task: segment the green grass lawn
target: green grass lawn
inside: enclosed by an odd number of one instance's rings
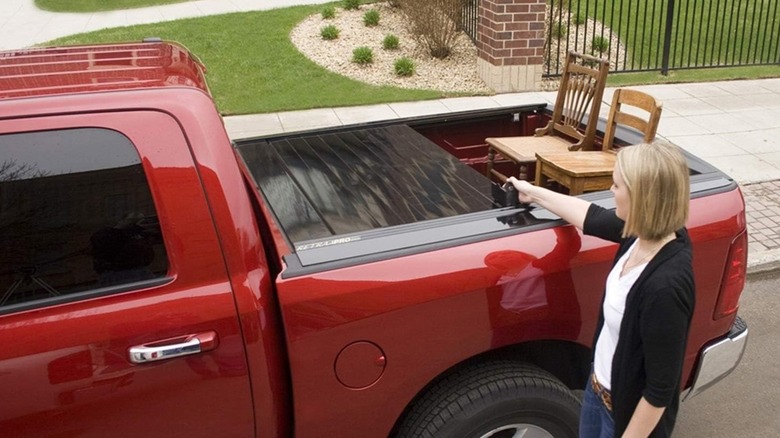
[[[320,6],[304,6],[245,13],[238,13],[111,29],[66,37],[50,42],[45,45],[101,43],[123,41],[140,41],[145,37],[159,37],[180,42],[198,56],[208,68],[207,79],[219,109],[224,114],[260,113],[323,107],[331,107],[429,99],[443,97],[442,92],[373,86],[346,78],[320,67],[301,54],[290,41],[289,34],[295,25],[307,16],[322,10]]]
[[[49,11],[58,12],[92,12],[128,9],[190,1],[192,0],[35,0],[35,4],[38,8]]]

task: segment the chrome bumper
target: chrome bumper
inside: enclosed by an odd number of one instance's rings
[[[682,397],[683,401],[692,398],[718,382],[732,372],[740,361],[744,353],[747,344],[748,332],[747,324],[741,318],[737,317],[727,336],[723,339],[714,342],[704,348],[699,365],[695,372],[695,376],[692,387]]]

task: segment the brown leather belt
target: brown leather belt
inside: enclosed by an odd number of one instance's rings
[[[592,384],[595,394],[599,396],[604,404],[608,411],[612,412],[612,401],[610,391],[604,388],[598,381],[594,372],[591,377]]]

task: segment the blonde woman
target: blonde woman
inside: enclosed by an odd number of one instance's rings
[[[695,302],[690,240],[684,225],[688,216],[690,190],[687,162],[677,146],[662,142],[624,147],[618,152],[611,190],[615,197],[616,210],[608,210],[582,199],[561,194],[512,178],[508,180],[517,189],[520,202],[534,202],[555,213],[585,233],[620,244],[607,280],[594,342],[593,369],[584,396],[580,422],[580,437],[668,437],[672,433],[679,404],[679,390],[688,332]]]

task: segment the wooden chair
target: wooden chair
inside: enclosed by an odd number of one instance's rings
[[[562,76],[551,120],[545,127],[537,129],[534,136],[526,136],[487,138],[488,150],[487,175],[490,179],[494,175],[503,183],[508,177],[494,168],[496,153],[520,166],[519,178],[527,180],[527,165],[534,163],[536,152],[557,152],[592,149],[609,65],[607,60],[573,52],[569,52]]]
[[[617,89],[614,94],[610,110],[601,151],[583,151],[556,153],[536,153],[536,185],[543,186],[547,184],[548,179],[552,179],[569,189],[569,194],[575,195],[590,191],[608,189],[612,183],[612,175],[616,158],[616,151],[614,147],[615,133],[618,125],[625,126],[642,134],[642,141],[646,143],[651,142],[655,138],[663,106],[653,97],[640,91],[627,89]]]

